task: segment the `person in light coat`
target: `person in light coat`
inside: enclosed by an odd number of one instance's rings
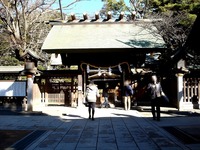
[[[100,95],[99,94],[99,90],[97,86],[98,85],[95,85],[93,81],[90,81],[89,85],[87,86],[86,95],[86,101],[88,102],[88,106],[89,118],[90,119],[94,120],[95,108],[97,99]]]

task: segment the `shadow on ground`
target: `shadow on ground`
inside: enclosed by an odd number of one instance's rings
[[[9,147],[18,141],[26,136],[32,132],[33,131],[27,130],[0,130],[0,138],[1,140],[0,145],[0,149],[2,149],[2,150],[7,148]]]

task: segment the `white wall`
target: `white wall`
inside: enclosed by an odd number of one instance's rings
[[[26,96],[26,81],[0,81],[0,96]]]

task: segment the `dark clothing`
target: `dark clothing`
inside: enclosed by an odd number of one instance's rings
[[[88,102],[88,105],[90,109],[94,109],[96,105],[96,103],[94,102]]]
[[[160,105],[161,97],[158,97],[154,99],[151,99],[151,109],[154,121],[155,120],[157,119],[159,122],[160,118]]]
[[[163,90],[162,92],[162,88],[160,84],[161,83],[155,83],[157,84],[150,83],[148,86],[148,91],[151,101],[151,109],[154,121],[155,120],[157,119],[159,122],[160,118],[160,109],[161,97]]]
[[[103,92],[102,96],[104,97],[104,101],[102,105],[101,106],[101,107],[105,106],[103,107],[109,107],[108,96],[108,90],[110,89],[106,88],[102,90],[104,91]]]
[[[132,87],[130,85],[126,85],[125,87],[124,85],[124,92],[123,96],[130,96],[134,94]]]
[[[103,89],[103,93],[102,96],[104,97],[108,97],[108,88],[104,88],[106,89]]]
[[[154,84],[150,83],[148,86],[148,88],[150,96],[151,99],[155,99],[157,97],[161,97],[161,95],[162,91],[163,93],[162,88],[160,83]]]
[[[89,115],[89,119],[91,119],[91,109],[92,111],[92,120],[94,120],[95,107],[96,103],[97,102],[88,102],[88,109]]]
[[[125,85],[124,88],[124,92],[123,96],[124,102],[124,106],[125,110],[130,110],[131,108],[131,97],[133,94],[133,90],[131,86],[129,85]]]

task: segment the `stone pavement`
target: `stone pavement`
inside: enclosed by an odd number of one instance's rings
[[[23,150],[21,149],[34,150],[161,150],[200,150],[200,110],[194,110],[195,112],[180,113],[176,109],[168,108],[161,108],[162,113],[161,116],[161,121],[154,121],[151,116],[150,108],[146,107],[142,108],[143,111],[139,111],[135,109],[128,111],[123,110],[123,108],[96,108],[95,117],[94,121],[88,119],[88,114],[87,107],[79,108],[74,108],[53,106],[51,107],[44,107],[43,111],[46,115],[39,114],[37,115],[28,114],[20,115],[0,115],[0,130],[33,130],[33,132],[8,148],[9,149],[16,149]],[[187,137],[177,131],[182,131],[191,138],[186,138],[184,143],[180,138]],[[181,134],[178,139],[176,135]],[[175,129],[177,130],[165,130],[167,129]],[[175,135],[172,135],[174,131]],[[168,132],[172,131],[172,133]]]

